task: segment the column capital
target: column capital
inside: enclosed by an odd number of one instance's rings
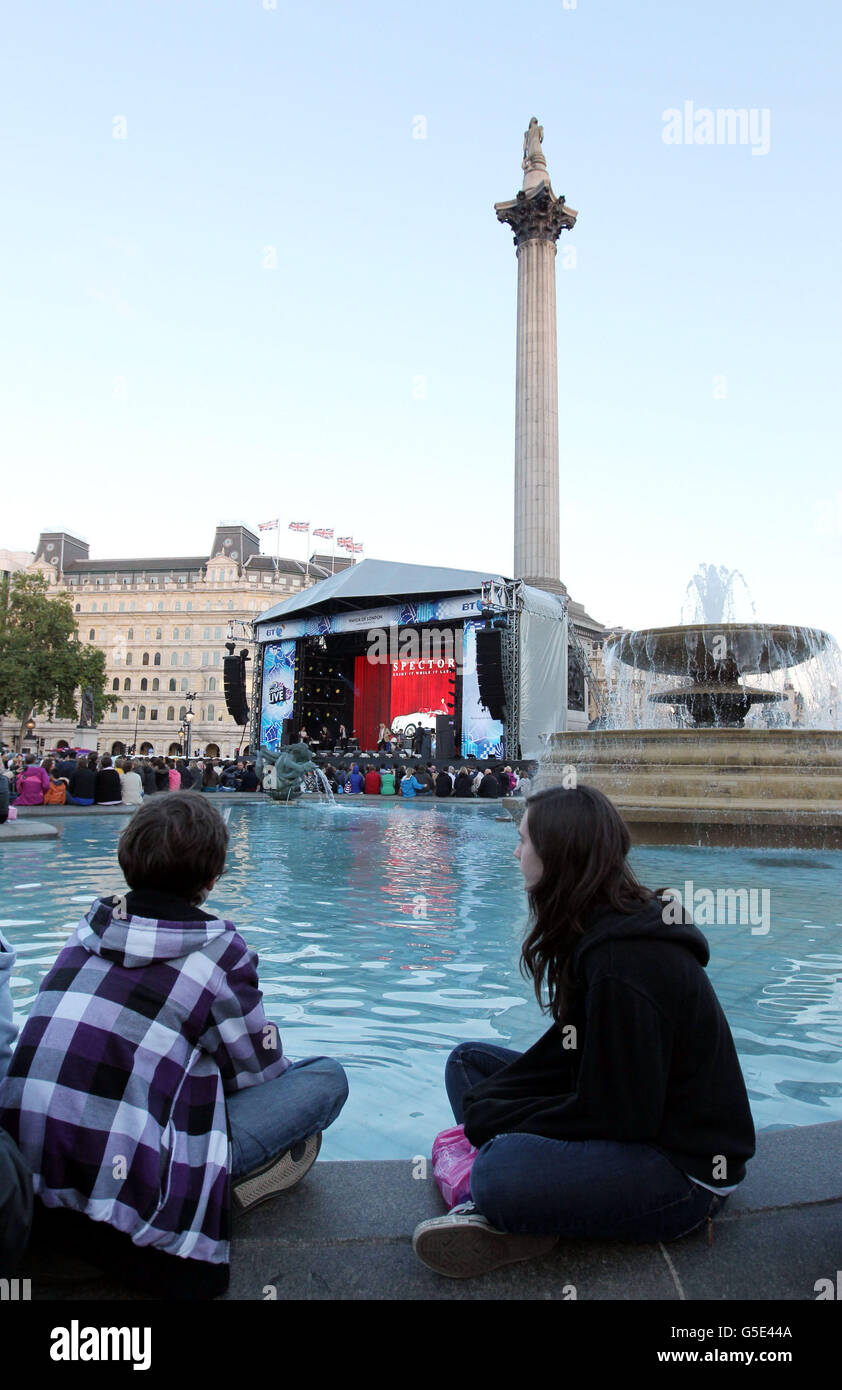
[[[514,199],[494,205],[498,220],[511,226],[514,232],[514,243],[517,248],[526,241],[536,239],[555,243],[563,230],[572,229],[578,216],[576,211],[566,206],[563,195],[556,198],[549,183],[541,183],[534,192],[520,191]]]

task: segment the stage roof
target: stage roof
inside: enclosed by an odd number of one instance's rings
[[[264,611],[253,621],[260,623],[294,615],[303,617],[316,612],[337,612],[364,607],[369,603],[376,605],[388,597],[398,604],[408,598],[436,593],[444,595],[478,591],[485,580],[503,581],[503,577],[491,571],[473,571],[366,559],[351,567],[294,595]]]

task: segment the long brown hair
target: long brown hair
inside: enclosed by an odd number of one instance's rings
[[[572,961],[575,947],[586,932],[593,909],[604,907],[632,915],[656,895],[638,882],[626,859],[631,843],[629,831],[619,812],[605,795],[589,785],[573,789],[552,787],[527,798],[528,834],[544,869],[540,881],[529,891],[530,927],[521,949],[521,973],[532,977],[538,1003],[560,1023],[573,991]],[[547,1004],[541,994],[546,983]]]

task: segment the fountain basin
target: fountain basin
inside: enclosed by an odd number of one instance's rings
[[[842,733],[836,731],[697,728],[684,730],[647,729],[559,733],[552,736],[535,781],[535,791],[551,785],[570,785],[570,768],[575,769],[576,780],[596,787],[610,797],[626,819],[636,843],[735,845],[842,848]]]

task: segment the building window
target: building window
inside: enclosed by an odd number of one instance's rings
[[[163,611],[164,609],[164,605],[163,601],[159,601],[157,607],[157,611]]]
[[[152,691],[154,692],[159,690],[159,680],[157,677],[152,680]]]
[[[145,612],[153,612],[153,605],[151,601],[147,601],[145,605]]]
[[[214,638],[217,640],[221,640],[222,636],[222,631],[220,627],[216,627],[214,630]]]
[[[175,711],[173,706],[169,706],[167,709],[167,716],[166,714],[167,721],[174,721],[175,717]]]
[[[186,706],[182,705],[179,709],[179,720],[183,721],[186,714]]]
[[[201,665],[209,665],[209,652],[206,650],[204,650],[201,655]]]
[[[124,680],[123,689],[125,691],[131,691],[131,680],[128,678]]]
[[[118,605],[118,612],[125,612],[125,603],[121,600]]]
[[[155,652],[153,660],[153,666],[161,666],[161,652]]]
[[[210,640],[211,631],[209,627],[205,627],[203,630],[203,640]]]
[[[185,676],[181,681],[181,691],[187,691],[189,687],[188,679]]]
[[[120,686],[119,682],[119,678],[114,678],[112,682],[112,691],[119,691]]]
[[[133,654],[127,651],[125,659],[126,665],[133,665]]]
[[[177,611],[181,611],[181,602],[180,600],[176,600],[174,606],[175,610]]]
[[[232,611],[234,607],[234,603],[233,600],[229,600],[228,603],[228,611]]]
[[[182,665],[190,665],[190,651],[184,651],[182,657]]]
[[[142,655],[142,666],[149,666],[149,653],[145,651]]]
[[[144,633],[144,639],[148,642],[151,638],[151,628],[146,627]]]
[[[191,636],[191,627],[186,627],[184,631],[184,636],[185,640],[190,640]]]
[[[172,652],[170,660],[171,662],[171,666],[178,666],[178,652]]]
[[[138,712],[138,717],[140,721],[144,721],[146,718],[146,707],[140,704]]]
[[[96,634],[95,629],[91,628],[89,631],[89,640],[95,640]]]
[[[106,601],[107,602],[103,602],[101,611],[103,612],[107,612],[108,610],[108,602]]]
[[[219,651],[215,650],[213,654],[213,665],[220,665],[221,660]]]
[[[91,612],[96,612],[97,610],[97,605],[95,601],[91,603]]]
[[[170,678],[168,685],[169,691],[174,692],[176,689],[176,681],[174,678]]]
[[[134,641],[134,630],[131,626],[128,629],[127,639],[130,641]]]
[[[192,611],[192,601],[188,600],[186,604],[186,611]]]
[[[124,705],[121,711],[121,717],[124,721],[129,719],[129,707]]]
[[[214,705],[209,705],[207,712],[207,719],[211,722],[214,718]]]
[[[136,608],[136,605],[134,600],[133,599],[130,603],[129,607],[129,611],[134,612]]]
[[[148,681],[145,677],[140,680],[140,691],[147,691],[148,687]]]
[[[158,717],[158,710],[156,706],[150,710],[150,720],[156,721]]]
[[[75,609],[76,613],[81,612],[81,604],[77,604],[75,605]]]
[[[179,629],[174,627],[172,634],[172,639],[177,641],[179,638]]]
[[[216,690],[216,681],[215,677],[210,677],[208,681],[208,691],[212,692]]]

